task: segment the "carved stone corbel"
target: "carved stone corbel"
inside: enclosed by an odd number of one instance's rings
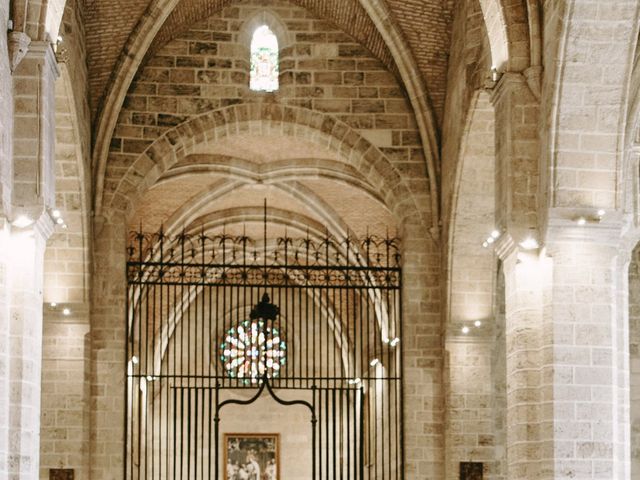
[[[12,31],[8,33],[8,47],[10,66],[11,72],[14,72],[17,67],[26,55],[29,49],[29,45],[31,44],[31,38],[26,33],[18,31]]]

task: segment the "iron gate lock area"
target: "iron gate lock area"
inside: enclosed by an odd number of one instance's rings
[[[233,431],[260,432],[263,417],[265,421],[276,407],[304,413],[290,418],[304,418],[304,424],[280,422],[281,454],[280,476],[285,479],[292,459],[308,468],[306,479],[403,479],[402,362],[400,241],[396,238],[369,236],[363,239],[335,238],[321,232],[308,232],[303,238],[268,237],[266,215],[262,239],[228,235],[225,231],[188,231],[175,234],[131,232],[127,255],[127,402],[125,479],[220,479],[223,471],[222,437],[233,425]],[[296,438],[306,438],[307,450],[301,445],[289,450],[287,437],[297,427]],[[231,407],[243,413],[224,416]],[[256,464],[263,460],[254,455]]]

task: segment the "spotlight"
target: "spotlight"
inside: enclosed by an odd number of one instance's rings
[[[13,226],[19,228],[24,228],[28,227],[34,223],[34,220],[30,217],[26,215],[19,215],[12,223]]]
[[[489,244],[493,244],[495,242],[495,238],[493,237],[489,237],[486,242]]]
[[[464,335],[468,334],[470,330],[469,327],[465,326],[461,329],[461,330]]]
[[[485,248],[487,248],[489,244],[486,240],[485,242],[483,242],[482,246]]]
[[[371,360],[370,365],[371,367],[375,367],[376,365],[380,363],[379,359],[375,358],[376,359]]]
[[[57,303],[55,302],[51,302],[50,305],[51,308],[55,308],[57,305]]]
[[[600,217],[604,217],[602,216],[606,215],[606,211],[604,209],[600,209],[597,211],[597,215]]]
[[[587,222],[586,218],[583,217],[579,217],[576,221],[579,226],[584,226]]]
[[[482,326],[482,322],[480,320],[476,320],[474,323],[475,327],[480,327]]]
[[[52,211],[52,217],[55,219],[57,219],[61,217],[61,213],[60,210],[56,209]]]
[[[500,236],[501,235],[499,231],[497,230],[493,230],[492,234],[491,232],[491,237],[494,239],[498,239]]]
[[[523,249],[528,250],[533,250],[539,248],[539,244],[537,240],[533,237],[529,237],[519,244]]]
[[[149,374],[146,378],[146,380],[149,382],[151,382],[155,379],[150,375]]]
[[[69,316],[71,314],[71,310],[68,308],[64,308],[62,312],[64,314],[62,315]]]
[[[60,225],[64,224],[64,220],[60,217],[57,217],[56,220],[56,224]]]

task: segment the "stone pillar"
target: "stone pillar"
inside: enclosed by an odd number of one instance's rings
[[[92,325],[91,332],[91,430],[91,480],[118,480],[123,478],[123,471],[125,404],[125,322],[126,280],[125,276],[126,264],[126,228],[123,218],[117,221],[107,222],[96,230],[94,249],[94,270],[91,312]]]
[[[501,240],[497,253],[503,262],[505,289],[505,314],[507,406],[506,436],[507,450],[507,476],[510,480],[538,478],[539,464],[542,453],[539,446],[540,436],[541,400],[540,394],[541,374],[542,304],[545,287],[548,283],[549,269],[548,263],[544,256],[539,256],[537,250],[525,251],[517,247],[509,235],[505,235]]]
[[[495,108],[496,158],[496,226],[509,233],[517,245],[531,234],[530,229],[535,229],[538,225],[538,215],[539,142],[538,131],[539,102],[530,89],[524,76],[518,73],[504,73],[493,90],[491,100]]]
[[[14,173],[13,200],[14,216],[25,213],[35,219],[46,209],[55,206],[55,173],[54,169],[55,155],[55,82],[59,74],[54,51],[50,43],[33,41],[28,52],[13,74],[14,92],[13,168]]]
[[[0,478],[8,478],[9,427],[9,386],[10,376],[9,372],[10,366],[9,341],[10,337],[9,312],[9,295],[10,281],[7,263],[10,256],[8,251],[10,234],[10,227],[6,219],[0,217]]]
[[[42,293],[44,254],[47,239],[53,231],[53,223],[46,213],[31,228],[11,231],[6,238],[9,253],[5,266],[8,281],[9,307],[9,365],[9,406],[8,479],[37,479],[39,474],[40,396],[42,340]]]
[[[507,72],[503,74],[493,89],[491,99],[495,109],[496,155],[496,228],[502,232],[496,254],[503,260],[505,287],[505,330],[507,355],[506,364],[507,386],[507,476],[510,480],[538,478],[539,460],[543,454],[539,451],[541,405],[540,394],[540,352],[543,290],[548,274],[547,261],[538,255],[539,234],[538,228],[539,137],[538,133],[539,101],[522,73]]]
[[[622,480],[629,479],[629,460],[628,363],[629,353],[627,316],[619,313],[626,303],[619,290],[626,288],[627,262],[625,250],[621,248],[621,222],[606,219],[601,224],[594,220],[581,227],[573,221],[552,211],[547,239],[547,253],[553,262],[552,283],[545,300],[541,391],[543,404],[541,452],[546,461],[542,464],[541,479],[609,478]]]
[[[469,333],[463,335],[458,328],[447,333],[446,349],[447,353],[445,371],[448,375],[445,382],[447,413],[445,432],[447,459],[445,479],[450,480],[459,480],[459,462],[482,462],[485,466],[485,478],[492,480],[502,478],[503,472],[501,452],[500,426],[496,424],[497,409],[502,408],[500,391],[504,386],[504,381],[496,378],[501,370],[502,357],[495,363],[494,352],[502,350],[493,331],[492,325],[484,325],[478,328],[471,325]]]
[[[402,344],[404,360],[403,386],[404,390],[405,478],[413,480],[430,478],[439,479],[444,477],[444,426],[442,380],[443,352],[441,336],[440,287],[439,276],[440,260],[430,235],[422,225],[406,222],[402,236],[404,248],[403,259],[403,284],[402,297],[403,319]]]
[[[63,306],[70,309],[70,315],[65,315],[60,305],[53,307],[47,304],[44,309],[42,398],[41,411],[40,474],[43,479],[49,478],[49,469],[60,468],[73,469],[76,480],[88,480],[89,454],[90,359],[89,328],[89,312],[88,305],[79,303],[67,303]]]
[[[37,479],[38,475],[40,421],[40,394],[42,339],[42,300],[44,253],[47,240],[53,231],[53,223],[48,213],[55,200],[53,163],[55,118],[54,97],[54,83],[57,76],[57,68],[54,54],[50,44],[43,42],[32,42],[28,51],[13,73],[13,108],[12,151],[11,220],[15,221],[21,215],[25,216],[20,226],[10,226],[9,219],[5,220],[1,239],[3,255],[0,259],[2,273],[3,293],[0,299],[0,348],[5,354],[0,372],[0,423],[7,426],[4,431],[0,430],[0,472],[7,472],[2,478]]]

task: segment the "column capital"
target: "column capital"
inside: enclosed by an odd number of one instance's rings
[[[490,103],[495,106],[503,100],[505,96],[520,88],[526,88],[530,90],[527,80],[523,74],[514,72],[504,72],[490,91]]]
[[[545,245],[550,246],[565,243],[596,243],[603,246],[619,248],[623,242],[625,233],[629,225],[626,217],[620,211],[606,212],[588,208],[551,208],[548,213],[545,240]]]
[[[31,41],[31,42],[25,56],[26,60],[30,58],[37,60],[42,60],[45,66],[49,67],[50,71],[56,80],[60,76],[60,72],[55,52],[52,43],[45,41]]]

